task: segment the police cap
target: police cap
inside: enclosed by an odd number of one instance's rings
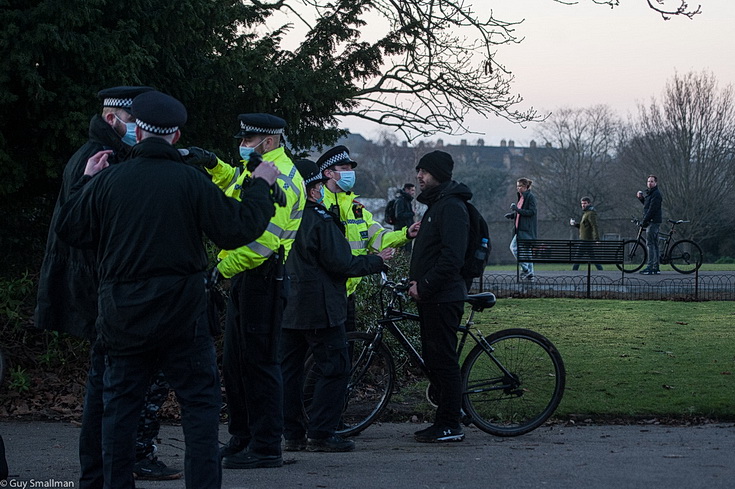
[[[137,96],[133,101],[131,111],[136,120],[136,124],[142,129],[153,134],[166,135],[175,133],[187,121],[187,113],[186,109],[182,103],[169,95],[156,91],[150,91]]]
[[[100,90],[97,94],[98,98],[102,101],[102,106],[105,107],[120,108],[130,112],[133,99],[137,96],[145,92],[154,91],[153,87],[143,86],[118,86]]]
[[[327,151],[319,158],[317,162],[320,172],[322,172],[326,169],[332,166],[346,164],[350,164],[353,169],[358,164],[350,158],[348,148],[342,145],[339,145]]]
[[[304,180],[305,185],[307,186],[326,181],[327,180],[319,170],[315,162],[307,159],[298,159],[294,164]]]
[[[244,138],[259,134],[266,135],[278,135],[282,134],[286,125],[286,121],[279,117],[270,114],[260,113],[250,113],[248,114],[241,114],[237,117],[240,123],[240,131],[233,137],[238,138]]]

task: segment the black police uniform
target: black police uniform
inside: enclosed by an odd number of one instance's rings
[[[186,447],[185,466],[187,488],[220,488],[221,472],[218,455],[218,433],[221,404],[220,384],[213,343],[206,315],[205,287],[207,256],[201,237],[203,233],[220,247],[236,247],[249,242],[262,233],[274,211],[266,182],[257,179],[242,204],[226,197],[200,172],[182,162],[179,152],[165,139],[150,136],[134,147],[129,162],[102,170],[61,208],[56,230],[60,238],[73,246],[97,250],[99,281],[99,314],[97,325],[107,352],[104,392],[105,405],[102,433],[105,488],[133,488],[134,434],[150,377],[160,366],[176,393],[181,405]],[[132,109],[139,127],[150,133],[165,135],[176,131],[186,120],[185,108],[178,101],[158,92],[147,92],[134,99]]]
[[[291,289],[284,315],[282,337],[282,367],[284,387],[284,437],[288,440],[301,440],[307,435],[309,439],[323,440],[333,435],[339,422],[350,368],[346,339],[345,324],[347,313],[346,277],[361,276],[379,272],[383,266],[383,259],[376,255],[352,255],[350,247],[344,237],[344,229],[337,217],[315,202],[307,201],[300,228],[286,265],[291,282]],[[313,353],[321,378],[317,383],[309,414],[308,433],[302,414],[302,380],[306,355],[309,350]],[[302,160],[295,163],[303,174],[309,166]],[[313,173],[320,176],[315,164],[309,161],[313,166]],[[305,176],[307,184],[313,179]]]

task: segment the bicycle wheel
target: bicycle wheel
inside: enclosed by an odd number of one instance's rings
[[[530,432],[544,423],[553,413],[561,401],[565,385],[565,369],[561,355],[548,339],[536,332],[524,329],[509,329],[494,333],[485,339],[493,351],[489,354],[479,343],[472,349],[462,365],[463,403],[465,411],[475,425],[483,431],[498,436],[517,436]]]
[[[690,240],[680,240],[673,244],[669,253],[669,264],[678,272],[684,274],[692,273],[700,267],[702,263],[703,255],[702,251],[698,244]]]
[[[378,419],[387,406],[392,394],[395,376],[394,363],[389,349],[381,342],[377,346],[373,345],[374,335],[369,333],[349,332],[347,336],[352,365],[344,405],[341,423],[336,433],[342,436],[356,435]],[[314,360],[310,355],[306,362],[303,394],[305,414],[307,420],[313,396],[314,388],[318,376],[314,368]]]
[[[624,260],[622,264],[615,264],[622,271],[626,273],[632,273],[641,269],[646,262],[647,254],[646,245],[641,241],[631,240],[627,240],[622,243],[623,249],[623,258]]]

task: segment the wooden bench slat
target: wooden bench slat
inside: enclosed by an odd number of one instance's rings
[[[623,262],[623,241],[551,240],[517,240],[518,251],[517,256],[517,262],[550,263],[581,263],[604,264],[617,264]]]

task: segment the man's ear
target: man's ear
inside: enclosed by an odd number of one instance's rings
[[[175,134],[174,132],[174,136],[171,142],[171,144],[175,144],[179,139],[181,135],[181,131],[179,130],[177,130]]]

